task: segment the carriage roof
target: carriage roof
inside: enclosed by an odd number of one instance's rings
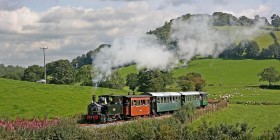
[[[189,91],[187,92],[179,92],[183,95],[199,95],[200,93],[201,92],[193,91]]]
[[[147,94],[153,96],[181,96],[181,94],[177,92],[148,92],[143,94]]]
[[[179,92],[183,95],[194,95],[207,94],[207,92],[191,91],[187,91],[189,92]]]

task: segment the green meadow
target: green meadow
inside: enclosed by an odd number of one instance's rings
[[[211,98],[219,98],[219,95],[231,94],[232,95],[230,99],[231,102],[243,101],[268,102],[275,102],[280,103],[280,94],[279,90],[272,90],[260,89],[258,86],[261,84],[269,84],[266,82],[259,82],[260,77],[258,75],[263,69],[271,66],[275,66],[280,71],[280,60],[254,60],[250,59],[238,60],[209,59],[201,59],[197,60],[191,62],[188,67],[173,70],[174,77],[177,77],[183,74],[190,72],[197,72],[201,74],[206,81],[207,85],[205,89],[210,95]]]
[[[191,72],[196,72],[201,74],[206,81],[207,84],[205,89],[209,94],[210,98],[218,98],[223,95],[232,95],[229,99],[230,103],[230,107],[215,113],[203,116],[193,124],[196,125],[204,120],[212,122],[213,124],[224,123],[233,124],[236,122],[246,122],[252,127],[256,127],[254,131],[258,134],[265,130],[272,129],[275,125],[280,123],[279,117],[280,105],[247,105],[235,104],[238,102],[259,102],[280,103],[280,90],[273,90],[261,89],[257,86],[261,84],[269,84],[266,82],[260,82],[259,79],[258,73],[267,67],[274,66],[280,71],[280,60],[254,60],[250,59],[236,60],[214,59],[198,59],[191,62],[187,66],[175,69],[172,72],[175,77]],[[42,117],[46,117],[50,118],[72,116],[78,114],[84,114],[87,110],[87,106],[91,101],[91,95],[112,94],[125,94],[129,91],[127,87],[122,90],[117,90],[102,88],[75,86],[77,85],[65,85],[39,84],[39,83],[0,79],[0,118],[8,118],[13,119],[17,117],[25,118]],[[138,73],[135,65],[120,68],[119,70],[123,77],[130,73]]]
[[[255,40],[258,44],[260,49],[265,48],[266,48],[270,45],[274,43],[274,41],[270,34],[271,31],[272,33],[272,27],[267,27],[260,29],[252,35],[250,32],[252,30],[256,30],[251,28],[253,27],[234,26],[218,26],[214,28],[216,28],[222,30],[228,31],[232,36],[236,36],[234,38],[236,43],[239,43],[239,41],[244,39],[244,36],[237,36],[240,34],[240,30],[242,32],[244,32],[244,34],[248,34],[248,38],[245,35],[245,38],[250,40]],[[280,42],[280,31],[273,31],[277,38],[278,42]]]
[[[0,86],[1,84],[0,93],[0,118],[5,118],[7,117],[13,119],[17,117],[24,118],[29,118],[38,117],[42,118],[45,117],[49,118],[60,117],[72,116],[78,114],[86,113],[87,109],[87,105],[91,102],[91,95],[110,94],[120,94],[124,91],[102,88],[88,87],[65,85],[60,85],[42,84],[31,82],[16,81],[14,80],[0,79]]]
[[[261,135],[264,131],[271,130],[279,124],[280,124],[280,119],[279,121],[280,115],[280,106],[278,105],[244,105],[230,104],[230,106],[220,111],[205,115],[201,117],[191,125],[193,126],[197,126],[203,122],[204,121],[210,122],[212,126],[213,125],[217,125],[222,123],[226,124],[245,123],[247,123],[252,129],[254,126],[254,133],[257,135]]]

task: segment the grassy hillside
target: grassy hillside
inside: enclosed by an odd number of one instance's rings
[[[125,94],[128,92],[124,90],[114,90],[101,88],[73,86],[59,85],[47,85],[35,83],[10,80],[4,79],[0,79],[0,118],[7,117],[11,118],[20,117],[30,118],[39,116],[40,117],[60,117],[69,116],[86,112],[86,108],[91,99],[92,94],[100,95],[101,94]],[[267,82],[259,82],[257,74],[263,69],[270,66],[275,66],[280,71],[280,62],[277,60],[252,60],[248,59],[242,60],[205,59],[200,59],[191,62],[188,67],[173,70],[174,76],[177,77],[189,72],[196,72],[201,73],[203,77],[207,80],[207,85],[205,89],[210,95],[213,98],[219,98],[219,95],[229,94],[234,95],[230,100],[231,104],[238,101],[265,102],[272,102],[279,103],[280,95],[279,90],[263,90],[256,87],[260,84],[264,84]],[[230,123],[237,122],[248,122],[250,126],[256,126],[257,134],[268,128],[272,128],[276,123],[280,123],[277,119],[277,113],[275,116],[275,112],[279,112],[279,106],[263,106],[257,105],[253,106],[239,105],[232,104],[229,108],[217,113],[203,117],[201,118],[215,123],[224,122]],[[129,72],[137,72],[136,66],[129,66],[121,69],[120,70],[124,78]]]
[[[272,37],[270,36],[269,32],[266,32],[262,34],[254,38],[254,39],[258,44],[261,49],[264,48],[266,48],[270,45],[274,43],[274,41]],[[274,31],[275,36],[276,35],[278,42],[280,42],[280,31]]]
[[[29,82],[18,81],[3,79],[0,78],[0,86],[1,84],[0,93],[0,118],[5,117],[13,118],[18,117],[24,117],[28,118],[37,117],[42,117],[47,116],[48,118],[52,117],[56,117],[69,116],[86,112],[87,106],[91,101],[91,95],[94,94],[98,95],[103,94],[109,94],[113,93],[116,94],[126,94],[126,92],[118,90],[114,90],[102,88],[86,87],[77,86],[57,85],[48,85]]]
[[[260,49],[265,48],[266,48],[270,45],[274,43],[274,41],[270,34],[271,31],[272,31],[272,28],[270,27],[267,28],[271,28],[271,30],[270,30],[264,29],[260,29],[255,33],[249,37],[247,37],[251,40],[255,40],[258,44]],[[251,30],[247,27],[241,26],[216,26],[217,29],[229,31],[230,34],[233,35],[238,35],[240,31],[247,32],[246,30]],[[278,42],[280,42],[280,31],[274,31],[275,36],[276,35]],[[234,37],[236,40],[237,38],[236,43],[239,43],[241,39],[242,40],[245,38],[240,38],[237,36]]]
[[[210,122],[214,125],[222,123],[230,124],[241,123],[246,123],[251,127],[255,127],[254,132],[258,135],[262,134],[264,130],[272,130],[272,128],[276,127],[277,124],[280,124],[280,114],[277,112],[280,112],[280,107],[278,106],[268,105],[264,106],[254,105],[239,105],[233,104],[227,108],[221,111],[215,112],[216,113],[206,115],[200,118],[193,124],[191,124],[195,126],[198,125],[204,121],[204,120]]]
[[[279,90],[264,90],[257,87],[261,84],[267,84],[267,82],[259,82],[259,78],[258,73],[262,71],[265,67],[275,66],[280,71],[280,61],[276,60],[253,60],[249,59],[241,60],[234,60],[212,59],[202,59],[200,60],[191,61],[190,65],[184,68],[176,69],[173,72],[176,77],[189,72],[197,72],[202,74],[207,83],[205,90],[209,92],[213,98],[219,98],[215,96],[227,94],[232,94],[235,96],[230,99],[232,102],[241,101],[250,101],[275,102],[279,102],[280,97]]]

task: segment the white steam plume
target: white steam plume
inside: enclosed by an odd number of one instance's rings
[[[150,69],[164,69],[166,70],[171,69],[176,62],[176,60],[173,53],[167,49],[165,45],[160,45],[157,41],[156,37],[153,35],[136,35],[134,36],[119,38],[115,39],[111,45],[111,47],[103,48],[96,56],[93,60],[93,64],[99,72],[99,74],[94,81],[103,79],[105,77],[110,75],[112,71],[112,68],[125,65],[127,64],[136,63],[138,69],[144,67]]]
[[[170,70],[181,60],[189,61],[193,57],[197,55],[204,56],[211,56],[216,57],[232,43],[237,37],[244,36],[244,37],[253,35],[257,31],[259,25],[255,27],[234,33],[228,34],[230,33],[214,28],[210,16],[194,16],[185,21],[181,19],[173,20],[171,27],[170,34],[170,40],[176,41],[178,48],[174,49],[170,49],[165,45],[159,43],[154,35],[139,35],[129,36],[121,38],[117,38],[112,42],[111,47],[103,48],[93,59],[93,64],[98,73],[93,81],[97,82],[103,79],[111,74],[113,68],[116,67],[123,66],[127,64],[135,63],[139,69],[140,68]]]
[[[171,32],[170,36],[171,40],[176,40],[177,42],[177,46],[179,47],[178,54],[178,58],[180,59],[189,60],[194,56],[198,55],[203,56],[210,56],[217,57],[231,42],[232,44],[232,40],[230,37],[227,33],[213,28],[211,20],[209,16],[201,16],[203,15],[199,16],[192,17],[186,21],[182,20],[175,20],[172,25],[171,28]]]

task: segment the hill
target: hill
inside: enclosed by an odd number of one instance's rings
[[[98,95],[103,94],[126,94],[128,90],[115,90],[103,88],[85,87],[69,85],[47,85],[30,82],[18,81],[14,80],[0,79],[0,87],[1,85],[0,94],[0,118],[5,116],[13,118],[18,117],[32,117],[36,116],[43,117],[68,116],[81,113],[85,113],[87,104],[91,101],[91,95],[94,94]],[[256,75],[263,69],[270,66],[275,66],[280,71],[280,62],[277,60],[250,60],[252,59],[236,60],[210,59],[199,59],[193,61],[186,67],[175,69],[173,71],[174,76],[177,77],[189,72],[196,72],[201,73],[206,80],[207,84],[205,88],[211,98],[219,98],[219,96],[227,94],[232,95],[230,99],[230,103],[245,102],[262,102],[279,103],[280,93],[279,95],[279,90],[264,90],[257,87],[261,84],[267,84],[264,82],[259,82],[259,77]],[[135,65],[120,68],[119,70],[123,77],[130,73],[138,73]]]
[[[209,92],[211,97],[216,98],[220,95],[231,94],[235,96],[230,99],[231,102],[243,101],[245,102],[249,101],[276,102],[280,102],[277,98],[280,98],[280,94],[275,94],[280,91],[274,90],[264,90],[257,87],[261,84],[268,84],[265,82],[259,82],[258,72],[259,74],[263,69],[271,66],[275,66],[280,71],[280,61],[276,60],[254,60],[250,59],[238,60],[209,59],[208,59],[203,59],[197,60],[191,62],[188,67],[173,70],[174,75],[177,77],[187,72],[196,72],[201,73],[206,80],[207,84],[205,90]]]
[[[0,118],[4,118],[6,117],[11,118],[22,117],[26,118],[41,117],[49,117],[47,118],[60,117],[71,116],[77,114],[86,113],[87,109],[87,105],[91,102],[91,95],[110,94],[112,93],[117,94],[121,93],[125,95],[126,91],[115,90],[102,88],[95,89],[94,87],[77,86],[67,85],[60,85],[42,84],[31,82],[18,81],[14,80],[9,80],[0,78]]]

